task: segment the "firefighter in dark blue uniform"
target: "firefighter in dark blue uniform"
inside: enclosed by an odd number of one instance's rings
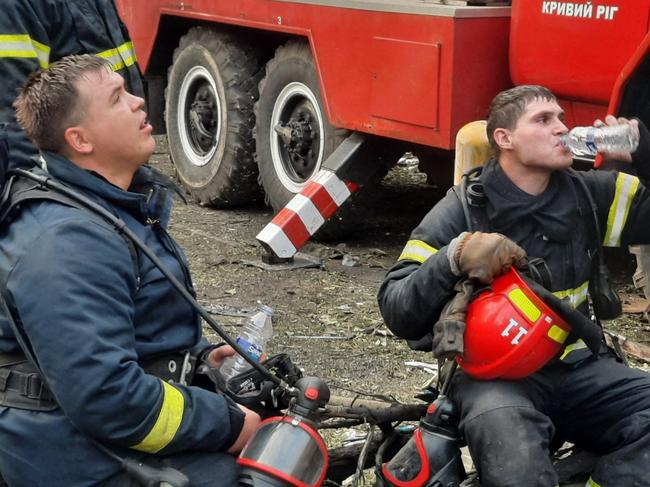
[[[10,167],[30,167],[34,164],[32,158],[38,151],[17,125],[12,104],[29,73],[71,54],[94,54],[108,60],[113,70],[123,75],[128,91],[138,96],[144,96],[142,80],[137,66],[135,52],[127,30],[119,17],[113,0],[3,0],[0,18],[0,80],[2,87],[0,91],[0,124],[7,124],[10,148]]]
[[[592,257],[599,238],[607,247],[650,242],[650,194],[645,186],[650,179],[650,136],[643,128],[640,145],[632,160],[630,153],[616,155],[633,162],[639,178],[613,171],[566,172],[573,160],[559,140],[568,131],[562,120],[563,113],[553,94],[543,87],[523,86],[499,94],[492,103],[488,123],[488,137],[497,155],[484,166],[480,180],[486,199],[483,210],[491,233],[469,232],[460,199],[453,190],[437,204],[412,233],[398,261],[388,273],[379,291],[379,306],[388,326],[398,335],[413,341],[433,332],[434,354],[448,357],[462,352],[462,329],[456,320],[439,319],[459,280],[476,275],[483,284],[520,261],[523,256],[543,258],[551,272],[550,291],[587,315],[589,281],[592,277]],[[647,466],[650,459],[650,375],[622,365],[604,344],[594,354],[579,337],[570,335],[560,355],[530,377],[520,380],[475,381],[462,372],[454,377],[452,396],[460,408],[460,426],[485,487],[553,487],[559,482],[549,458],[549,444],[559,440],[569,441],[601,455],[587,486],[594,487],[640,487],[650,485]],[[596,236],[594,218],[575,177],[583,179],[593,197],[602,235]],[[611,116],[607,123],[618,123]]]
[[[0,290],[5,306],[0,312],[0,469],[11,487],[131,486],[118,462],[98,449],[93,440],[98,441],[123,457],[138,458],[151,465],[176,467],[188,475],[192,486],[235,486],[238,471],[232,454],[240,450],[259,422],[259,416],[220,394],[191,385],[191,357],[202,357],[217,367],[226,347],[212,348],[203,337],[197,312],[185,302],[147,257],[134,258],[126,239],[91,212],[52,201],[39,200],[22,203],[0,230]],[[155,147],[143,108],[144,100],[125,91],[123,78],[111,71],[108,62],[94,55],[68,57],[31,76],[16,104],[18,121],[42,152],[42,165],[31,170],[48,175],[83,193],[123,220],[193,294],[186,258],[165,228],[171,202],[166,185],[143,166]],[[21,351],[31,349],[41,375]]]

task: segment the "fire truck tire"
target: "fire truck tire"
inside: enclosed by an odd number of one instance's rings
[[[309,46],[306,42],[290,41],[277,49],[274,57],[267,63],[265,75],[259,85],[259,100],[255,106],[256,120],[255,131],[256,155],[259,171],[259,182],[264,190],[266,204],[278,212],[307,184],[308,180],[318,172],[323,162],[349,134],[348,130],[334,127],[329,123],[324,112],[316,68]],[[366,185],[351,196],[343,205],[313,236],[317,240],[326,241],[337,240],[360,228],[359,224],[367,209],[367,203],[372,200],[372,186],[379,182],[397,160],[399,156],[389,148],[383,146],[377,154],[376,173]],[[277,128],[291,128],[286,135],[278,132]]]
[[[334,128],[328,121],[324,111],[315,64],[308,43],[299,41],[290,41],[276,49],[275,56],[267,63],[265,75],[259,85],[260,98],[256,105],[256,124],[255,128],[256,156],[259,172],[259,182],[265,191],[265,203],[277,212],[307,184],[308,180],[318,172],[323,162],[347,136],[347,130]]]
[[[237,206],[256,200],[260,194],[254,157],[254,106],[258,93],[257,89],[259,68],[257,52],[233,36],[197,26],[181,38],[168,73],[168,84],[166,90],[165,119],[170,153],[178,178],[193,198],[201,203],[221,207]]]

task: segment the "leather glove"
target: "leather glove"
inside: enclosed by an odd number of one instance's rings
[[[503,235],[497,233],[465,232],[451,242],[448,249],[448,257],[453,271],[459,275],[467,275],[468,278],[484,284],[490,284],[496,276],[503,274],[513,266],[521,267],[526,264],[527,256],[525,251],[515,243]]]
[[[467,308],[473,293],[474,287],[473,283],[469,280],[463,280],[455,286],[456,293],[443,309],[439,319],[433,327],[433,338],[432,351],[435,358],[443,358],[452,359],[457,355],[462,355],[464,351],[463,339],[465,328],[465,323]]]

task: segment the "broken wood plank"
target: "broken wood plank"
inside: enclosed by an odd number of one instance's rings
[[[613,332],[609,330],[603,330],[607,344],[612,347],[614,347],[614,341],[617,341],[623,351],[635,358],[646,362],[650,362],[650,346],[634,341],[622,335]]]

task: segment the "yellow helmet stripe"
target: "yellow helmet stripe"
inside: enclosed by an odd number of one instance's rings
[[[430,257],[439,251],[435,248],[420,240],[409,240],[403,250],[398,259],[398,261],[407,260],[415,261],[421,263],[425,262]]]
[[[526,317],[531,323],[535,323],[541,315],[541,311],[524,293],[519,287],[509,292],[508,296],[511,301]]]
[[[157,420],[149,432],[141,442],[131,447],[133,449],[149,453],[157,453],[170,443],[176,434],[181,424],[184,411],[185,400],[183,394],[173,386],[166,382],[161,380],[163,387],[163,400]]]
[[[620,246],[622,233],[628,217],[630,207],[639,185],[639,178],[623,173],[619,173],[616,182],[616,187],[614,199],[610,207],[608,216],[606,233],[603,241],[603,245],[613,247]]]
[[[556,325],[552,325],[547,334],[551,339],[561,344],[563,344],[568,336],[568,332]]]

